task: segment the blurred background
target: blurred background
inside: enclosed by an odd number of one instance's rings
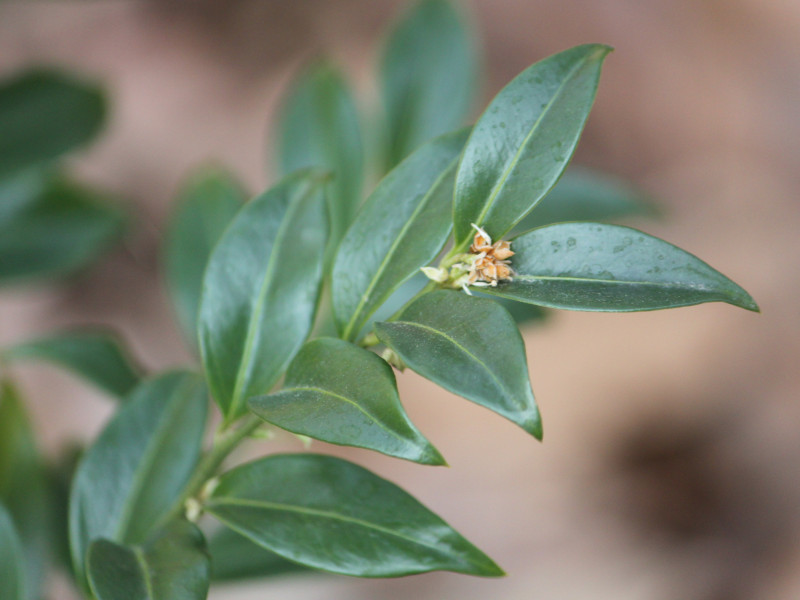
[[[424,468],[364,452],[315,447],[346,456],[405,487],[496,560],[509,575],[489,581],[441,572],[395,580],[360,580],[323,575],[286,577],[213,588],[213,599],[501,599],[727,600],[800,598],[800,303],[800,35],[800,4],[790,0],[648,0],[471,0],[462,4],[484,46],[483,103],[527,65],[575,44],[600,41],[617,49],[606,61],[596,103],[574,161],[625,177],[653,197],[662,210],[661,217],[627,222],[696,254],[746,288],[761,306],[761,316],[719,304],[640,314],[561,313],[525,331],[531,377],[546,427],[543,445],[494,414],[444,392],[408,371],[399,381],[407,412],[447,458],[450,469]],[[69,68],[103,83],[112,101],[107,129],[96,144],[70,162],[77,173],[115,195],[135,221],[123,244],[89,271],[59,286],[4,289],[0,295],[0,345],[11,344],[67,325],[106,324],[120,331],[143,366],[152,371],[189,362],[164,289],[158,247],[180,183],[198,164],[225,164],[256,193],[273,181],[271,127],[281,95],[304,62],[325,53],[344,68],[365,107],[376,106],[375,69],[383,32],[407,4],[403,0],[193,1],[92,1],[0,2],[0,77],[39,63]],[[54,455],[74,440],[91,440],[111,413],[110,402],[52,367],[18,367],[17,371],[46,451]],[[302,448],[296,440],[254,443],[255,452]],[[55,576],[50,599],[69,600],[69,589]]]

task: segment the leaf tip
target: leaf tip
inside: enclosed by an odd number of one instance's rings
[[[440,466],[449,467],[449,465],[445,459],[437,449],[432,444],[427,444],[427,445],[417,462],[427,465],[434,466]]]

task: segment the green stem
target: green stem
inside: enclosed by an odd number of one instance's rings
[[[216,436],[213,447],[204,455],[195,468],[192,476],[184,488],[183,492],[164,519],[165,523],[173,519],[179,517],[183,511],[186,501],[199,493],[209,480],[213,478],[226,458],[251,434],[264,423],[254,415],[250,414],[242,418],[242,423],[237,429],[229,429]]]

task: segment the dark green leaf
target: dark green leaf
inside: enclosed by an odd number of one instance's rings
[[[71,332],[34,340],[15,346],[3,354],[3,358],[8,361],[21,360],[44,360],[69,369],[110,394],[119,398],[125,397],[138,384],[140,377],[139,369],[134,366],[128,355],[114,335],[107,333]]]
[[[205,269],[213,249],[228,225],[245,202],[246,195],[239,183],[228,173],[222,170],[209,168],[199,172],[185,182],[181,189],[178,207],[173,217],[166,237],[165,266],[167,280],[178,318],[186,337],[194,347],[197,342],[197,318]]]
[[[105,119],[106,103],[100,88],[81,81],[66,73],[32,68],[0,83],[0,177],[23,169],[50,161],[75,148],[86,144],[98,133]]]
[[[427,140],[462,126],[474,104],[477,75],[477,53],[463,18],[451,3],[444,0],[422,0],[397,25],[387,41],[380,67],[381,92],[385,110],[386,124],[386,169],[391,168]]]
[[[656,212],[648,197],[629,183],[605,173],[581,167],[570,166],[556,185],[527,216],[518,223],[514,230],[518,233],[542,226],[560,222],[581,221],[605,221],[633,215],[651,215]]]
[[[122,233],[125,220],[123,213],[95,192],[74,183],[60,179],[50,179],[42,193],[0,222],[0,282],[4,283],[21,279],[63,276],[84,266],[102,252]]]
[[[302,455],[277,455],[241,466],[223,475],[207,504],[208,511],[232,528],[268,549],[296,562],[320,569],[343,574],[370,577],[387,577],[439,570],[487,576],[501,575],[502,571],[485,555],[402,489],[358,466],[334,457],[306,454]]]
[[[516,252],[511,261],[516,274],[512,282],[502,283],[495,288],[481,288],[481,292],[548,307],[577,310],[626,312],[677,307],[715,301],[720,301],[758,312],[758,306],[745,290],[696,257],[664,241],[627,227],[589,223],[565,223],[534,230],[513,240],[512,249]]]
[[[208,594],[210,565],[203,535],[193,524],[185,521],[177,521],[143,545],[127,546],[104,539],[95,540],[89,548],[87,569],[92,591],[98,600],[205,600]]]
[[[24,561],[24,555],[21,543],[10,515],[0,502],[0,597],[4,600],[27,600]]]
[[[512,317],[497,303],[489,299],[468,296],[461,292],[440,290],[423,295],[406,309],[395,322],[376,323],[375,331],[379,339],[397,353],[411,369],[452,392],[494,411],[515,423],[539,439],[542,435],[541,420],[530,386],[523,340]]]
[[[308,572],[308,568],[288,560],[256,544],[233,530],[222,527],[210,537],[208,545],[211,556],[212,579],[216,581],[228,581],[285,575],[302,572]]]
[[[279,145],[277,151],[282,174],[287,174],[305,167],[321,167],[334,173],[327,196],[331,223],[331,244],[334,249],[349,225],[361,199],[364,164],[362,137],[356,106],[346,81],[338,69],[326,62],[317,62],[300,75],[284,102],[279,124]]]
[[[426,144],[405,160],[382,180],[368,199],[342,241],[333,269],[333,295],[334,313],[343,338],[350,340],[355,338],[371,314],[405,281],[436,257],[448,238],[452,226],[451,207],[455,161],[463,146],[468,131],[444,135]]]
[[[205,276],[199,319],[199,329],[201,353],[212,394],[229,421],[246,412],[247,397],[268,393],[307,337],[313,324],[322,276],[322,267],[328,226],[323,189],[324,179],[318,171],[306,170],[289,176],[243,208],[228,228],[212,254]]]
[[[306,343],[290,365],[281,390],[274,394],[251,398],[249,404],[252,411],[262,419],[292,432],[335,444],[354,446],[378,451],[388,455],[426,464],[444,465],[444,459],[411,422],[401,405],[392,368],[382,359],[373,353],[342,340],[331,338],[319,338]]]
[[[494,301],[500,303],[511,316],[517,324],[521,326],[537,322],[541,322],[548,318],[550,313],[543,308],[532,304],[523,303],[499,297],[493,297]],[[478,289],[473,288],[471,293],[479,297],[483,295]]]
[[[473,235],[472,223],[482,226],[490,236],[499,239],[535,206],[555,184],[572,156],[594,100],[602,63],[610,48],[602,45],[582,45],[552,56],[526,69],[499,92],[475,125],[459,165],[455,189],[454,230],[457,245],[463,246]]]
[[[49,557],[50,531],[48,492],[43,461],[37,449],[33,431],[19,394],[10,381],[0,381],[0,502],[8,509],[20,538],[24,559],[27,597],[31,600],[38,598],[46,563]],[[0,569],[3,563],[0,559]]]
[[[0,226],[25,210],[44,194],[47,185],[52,178],[50,173],[41,169],[32,168],[17,173],[10,177],[0,178]]]
[[[78,467],[70,498],[70,541],[73,565],[79,581],[83,581],[85,556],[91,541],[101,538],[124,544],[141,544],[161,526],[188,481],[200,453],[207,409],[207,391],[201,378],[193,374],[180,372],[167,374],[143,383],[134,390],[129,399],[88,450]]]

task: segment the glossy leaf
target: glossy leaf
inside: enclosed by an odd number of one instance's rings
[[[83,580],[85,556],[91,542],[100,538],[123,544],[142,544],[160,527],[188,481],[200,453],[207,409],[207,391],[200,376],[188,373],[174,372],[146,381],[136,388],[126,403],[85,454],[78,467],[70,497],[70,542],[73,565],[79,581]]]
[[[411,422],[400,403],[393,370],[385,361],[373,353],[342,340],[331,338],[320,338],[306,343],[290,365],[281,390],[274,394],[251,398],[249,403],[251,411],[264,420],[295,433],[336,444],[353,446],[375,450],[389,455],[425,464],[444,464],[443,458]]]
[[[411,369],[452,392],[488,408],[512,421],[540,440],[542,436],[541,420],[530,385],[523,341],[512,317],[497,303],[489,299],[468,296],[462,292],[440,290],[423,295],[406,309],[395,322],[376,323],[375,331],[379,339],[397,353]]]
[[[77,80],[73,75],[52,70],[32,69],[20,73],[0,83],[0,178],[23,169],[50,161],[65,153],[91,141],[100,130],[106,115],[106,101],[99,87]]]
[[[337,68],[326,62],[317,62],[303,72],[284,101],[280,116],[277,155],[283,175],[308,167],[321,167],[334,173],[327,195],[331,225],[331,245],[337,244],[351,221],[361,199],[364,165],[362,137],[356,105],[346,80]]]
[[[232,175],[220,169],[208,168],[198,172],[184,183],[179,194],[179,202],[167,233],[164,259],[167,282],[182,330],[193,346],[197,343],[197,318],[205,269],[213,249],[225,230],[247,198],[246,193]]]
[[[12,176],[0,178],[0,226],[25,210],[43,195],[48,184],[52,177],[51,173],[42,169],[32,168],[16,173]]]
[[[582,167],[570,166],[556,185],[539,203],[536,208],[518,223],[514,231],[518,233],[542,226],[561,222],[582,221],[602,222],[634,215],[652,215],[657,212],[646,195],[627,182],[605,173]]]
[[[495,288],[480,288],[483,292],[519,301],[562,309],[623,312],[661,309],[717,301],[724,302],[758,312],[758,306],[745,290],[696,257],[664,241],[627,227],[589,223],[564,223],[536,229],[520,236],[511,243],[515,253],[511,263],[517,274],[512,282],[500,284]]]
[[[467,132],[444,135],[426,144],[410,156],[385,177],[370,196],[342,241],[334,264],[332,280],[334,312],[342,337],[351,340],[355,338],[371,314],[405,281],[436,257],[448,238],[451,228],[451,203],[455,162],[463,146]]]
[[[208,545],[211,558],[212,580],[217,581],[234,581],[238,580],[287,575],[297,573],[309,572],[308,567],[292,562],[262,547],[240,534],[224,526],[214,533],[209,539]]]
[[[31,341],[13,347],[2,355],[6,361],[31,360],[42,360],[67,368],[115,397],[124,398],[138,384],[141,375],[139,369],[135,366],[117,338],[110,333],[70,332]]]
[[[43,192],[35,200],[26,202],[23,209],[15,211],[7,218],[0,221],[0,284],[24,279],[62,276],[71,273],[84,266],[109,247],[122,233],[125,219],[121,211],[95,192],[66,180],[56,178],[48,181]]]
[[[246,205],[237,215],[213,252],[205,275],[199,320],[200,348],[211,391],[226,418],[231,420],[246,412],[246,398],[268,392],[285,369],[308,335],[313,324],[319,293],[328,224],[323,191],[324,178],[318,171],[308,170],[287,177],[277,185]]]
[[[329,456],[304,454],[300,455],[277,455],[241,466],[221,476],[219,484],[208,501],[207,510],[227,525],[264,547],[289,559],[315,568],[343,574],[370,577],[388,577],[440,570],[487,576],[501,575],[502,571],[485,555],[407,493],[395,485],[352,463]]]
[[[87,569],[92,591],[98,600],[206,600],[209,586],[210,563],[203,536],[196,526],[186,521],[177,521],[143,545],[127,546],[104,539],[95,540],[89,548]]]
[[[0,502],[0,597],[4,600],[27,600],[24,561],[24,556],[21,543],[10,515]]]
[[[459,165],[455,189],[454,232],[457,245],[464,245],[473,235],[472,223],[482,226],[492,237],[499,239],[535,206],[556,183],[572,156],[594,100],[602,63],[610,48],[602,45],[583,45],[561,52],[533,65],[524,71],[499,92],[475,125]]]
[[[33,600],[38,598],[46,563],[50,553],[50,517],[49,492],[45,476],[45,467],[37,447],[33,430],[18,392],[9,380],[0,381],[0,503],[8,510],[19,537],[24,559],[27,599]]]
[[[477,55],[472,36],[458,10],[447,0],[422,0],[397,25],[388,38],[380,66],[381,93],[385,112],[386,169],[390,169],[423,143],[430,139],[463,126],[474,104],[477,78]]]

